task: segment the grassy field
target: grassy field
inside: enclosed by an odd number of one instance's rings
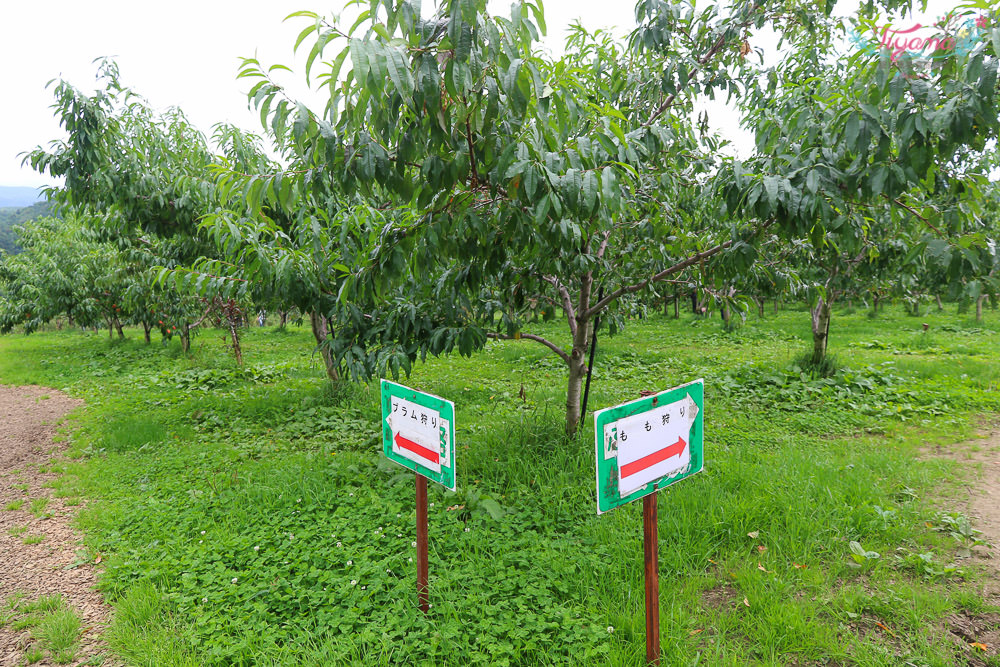
[[[592,418],[576,440],[562,436],[565,372],[556,358],[529,341],[495,342],[475,357],[430,359],[403,382],[456,401],[459,493],[430,488],[431,613],[422,616],[415,602],[413,476],[381,460],[377,385],[327,387],[308,330],[253,329],[244,342],[247,367],[238,370],[227,355],[220,332],[203,333],[189,359],[175,345],[109,342],[105,335],[66,332],[0,337],[0,382],[58,387],[88,402],[71,421],[71,451],[58,492],[93,499],[79,519],[90,555],[103,557],[102,588],[116,609],[109,642],[130,664],[145,665],[640,665],[644,657],[641,503],[596,517]],[[890,309],[876,317],[837,311],[830,343],[842,370],[833,378],[811,379],[794,364],[807,345],[810,318],[805,310],[787,310],[724,334],[718,321],[654,316],[599,344],[590,403],[591,411],[701,377],[706,380],[705,471],[660,493],[661,638],[665,665],[964,665],[975,650],[947,633],[948,615],[995,613],[974,591],[981,572],[961,557],[977,540],[962,517],[940,502],[940,492],[973,472],[957,463],[919,456],[924,445],[972,437],[979,416],[1000,411],[1000,317],[988,310],[984,325],[951,310],[915,318]],[[541,331],[561,341],[562,327],[544,325]]]

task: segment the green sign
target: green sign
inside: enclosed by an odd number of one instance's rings
[[[456,490],[454,419],[454,403],[430,394],[417,391],[384,379],[381,383],[381,392],[383,439],[383,450],[387,458],[432,480],[452,490]]]
[[[702,470],[704,465],[703,434],[704,380],[699,380],[650,396],[595,412],[596,475],[598,515],[656,491]]]

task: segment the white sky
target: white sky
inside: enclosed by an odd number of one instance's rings
[[[63,136],[50,108],[53,96],[45,84],[53,78],[64,78],[85,91],[94,89],[95,57],[112,56],[118,61],[122,83],[146,97],[154,107],[179,106],[202,131],[208,133],[215,122],[225,121],[259,132],[259,118],[247,108],[245,93],[250,83],[235,79],[240,57],[257,55],[263,64],[282,63],[301,73],[292,53],[295,36],[305,24],[303,19],[281,22],[290,11],[310,8],[322,14],[341,6],[340,0],[319,7],[309,0],[286,3],[258,0],[177,0],[154,3],[119,0],[36,0],[32,2],[5,0],[0,8],[0,62],[4,63],[4,95],[0,110],[0,185],[40,186],[52,181],[20,165],[18,154]],[[548,0],[545,4],[549,46],[556,51],[571,20],[579,18],[587,28],[617,27],[620,35],[634,27],[633,0]],[[710,109],[711,122],[738,146],[748,146],[749,136],[738,129],[738,115],[717,103]],[[287,80],[289,84],[305,86],[300,74]],[[947,0],[932,0],[932,5],[947,6]],[[858,0],[846,0],[840,4],[856,6]]]

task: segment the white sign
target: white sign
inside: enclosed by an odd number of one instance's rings
[[[605,459],[617,456],[620,494],[625,496],[653,481],[668,476],[674,476],[689,467],[691,462],[690,431],[698,412],[698,406],[689,395],[682,399],[633,416],[625,417],[606,425],[604,431]]]
[[[391,402],[392,408],[386,422],[392,433],[392,451],[397,455],[420,464],[436,472],[440,472],[442,465],[450,467],[450,449],[442,444],[450,441],[450,425],[448,420],[442,418],[438,411],[419,405],[403,398],[393,397]]]

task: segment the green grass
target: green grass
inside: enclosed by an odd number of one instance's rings
[[[22,538],[22,543],[26,545],[33,545],[38,544],[44,541],[45,536],[41,535],[30,535]]]
[[[45,656],[45,652],[39,648],[35,647],[29,647],[24,655],[24,660],[26,664],[34,664],[40,662]]]
[[[50,652],[55,663],[62,664],[72,662],[75,658],[81,627],[80,617],[70,609],[63,607],[44,617],[33,633],[33,637],[37,639],[43,648]]]
[[[30,503],[29,510],[31,514],[40,519],[44,515],[49,502],[49,498],[44,496],[33,499]]]
[[[24,499],[19,499],[12,501],[8,502],[4,507],[5,511],[18,511],[23,508],[24,503]]]
[[[76,658],[81,630],[81,622],[77,613],[68,607],[60,595],[47,595],[31,600],[23,593],[15,593],[5,599],[0,607],[0,627],[9,626],[14,632],[29,631],[33,643],[27,647],[23,655],[23,661],[27,664],[33,664],[41,661],[48,656],[55,664],[67,664],[73,662]]]
[[[495,342],[474,357],[430,359],[403,382],[456,401],[459,492],[430,489],[431,613],[425,617],[415,607],[413,476],[382,461],[377,385],[326,386],[308,330],[290,327],[284,332],[254,329],[245,336],[246,369],[236,369],[212,332],[199,338],[189,359],[173,344],[110,343],[102,336],[66,332],[0,338],[0,381],[58,387],[88,402],[72,419],[71,451],[56,489],[95,500],[80,515],[89,553],[104,554],[102,589],[117,609],[107,640],[132,665],[432,664],[437,665],[638,665],[644,654],[641,512],[637,503],[598,518],[595,513],[592,420],[577,439],[562,434],[565,370],[543,348],[527,341]],[[962,654],[947,638],[947,618],[961,609],[981,616],[992,611],[975,591],[981,572],[955,556],[971,543],[951,536],[960,518],[942,514],[941,493],[965,480],[962,464],[918,456],[924,446],[971,436],[978,415],[1000,411],[1000,333],[989,312],[985,325],[948,312],[915,318],[890,310],[873,319],[862,313],[834,315],[830,346],[838,362],[830,377],[815,377],[795,363],[809,342],[809,312],[795,308],[725,333],[717,320],[652,317],[599,344],[589,411],[697,378],[706,378],[706,471],[660,493],[661,632],[665,664],[956,664]],[[547,323],[536,331],[564,343],[563,329]],[[496,500],[504,513],[488,512],[483,499]]]

